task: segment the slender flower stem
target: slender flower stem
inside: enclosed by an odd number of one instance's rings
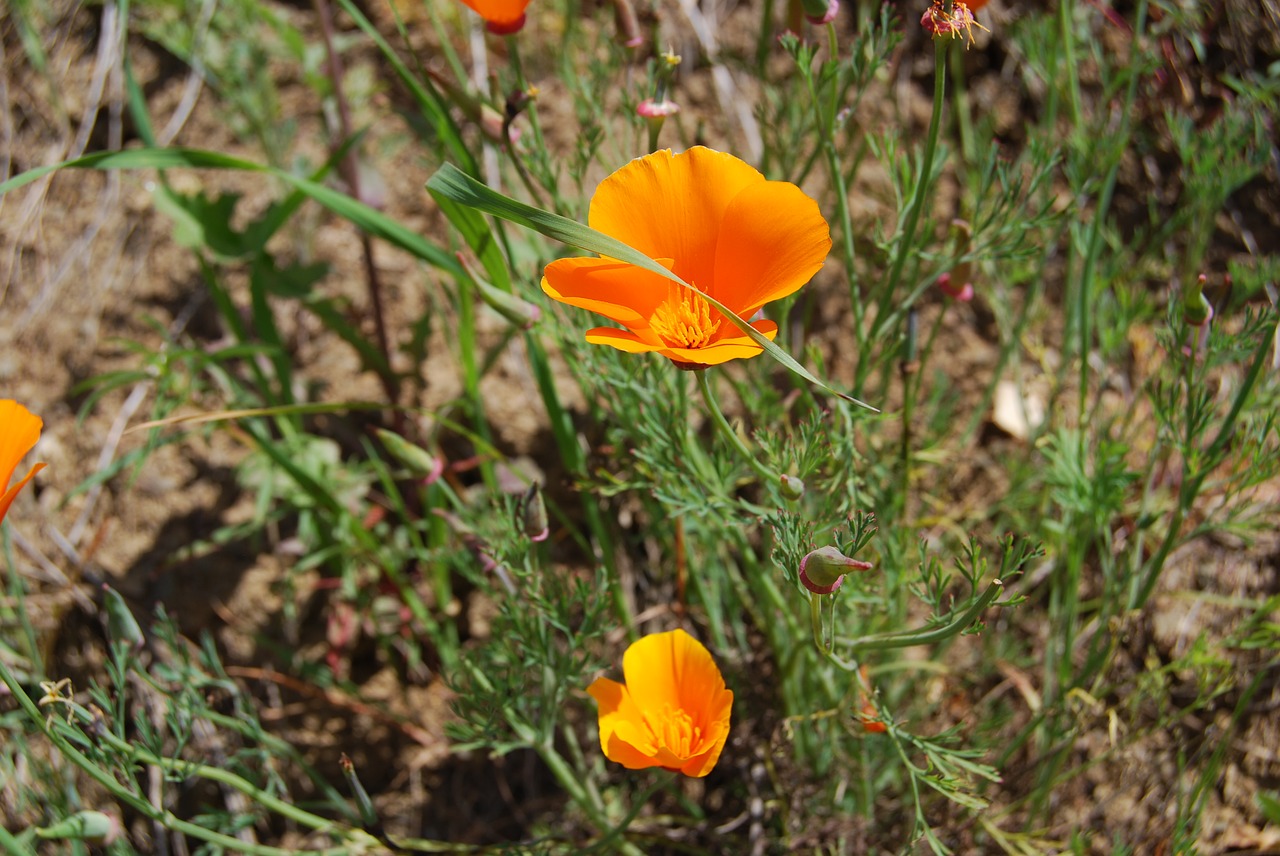
[[[389,403],[398,402],[400,390],[399,379],[392,368],[390,341],[386,324],[380,279],[374,262],[372,240],[363,229],[360,233],[365,276],[377,343],[387,370],[378,373]],[[340,56],[334,45],[332,12],[327,0],[312,0],[321,26],[326,51],[329,74],[338,109],[339,129],[343,141],[349,140],[352,134],[350,112],[343,86],[344,73]],[[350,150],[343,159],[340,168],[351,195],[362,202],[357,154]],[[403,424],[403,414],[393,409],[392,417],[398,432]]]
[[[0,845],[9,853],[14,854],[14,856],[35,856],[35,851],[21,842],[3,827],[0,827]]]
[[[844,644],[854,651],[884,650],[936,643],[956,635],[973,624],[985,609],[991,605],[1003,590],[1003,582],[997,579],[992,581],[983,593],[964,614],[942,627],[868,636],[844,641]]]
[[[742,457],[764,482],[778,484],[781,477],[762,463],[747,447],[741,438],[729,423],[717,403],[707,375],[707,370],[695,371],[700,392],[715,425],[722,438],[735,448]]]
[[[865,312],[860,291],[857,286],[856,249],[846,181],[835,139],[835,126],[840,88],[838,75],[832,79],[832,102],[828,111],[823,109],[812,73],[806,73],[805,78],[813,105],[816,124],[820,134],[821,146],[834,192],[841,233],[841,246],[851,298],[855,327],[860,330]],[[839,56],[837,36],[834,23],[828,23],[827,27],[829,51],[827,62],[838,63]]]
[[[915,234],[930,186],[945,97],[946,57],[951,39],[935,38],[935,72],[933,106],[914,196],[908,209],[902,233],[896,245],[893,265],[888,278],[879,295],[876,326],[881,327],[881,319],[890,317],[889,307],[901,281],[907,258],[913,251]],[[867,359],[865,351],[880,339],[875,333],[863,339],[863,351],[858,370],[860,376],[853,392],[858,393],[873,362]]]

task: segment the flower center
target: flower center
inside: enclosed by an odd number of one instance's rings
[[[675,347],[695,349],[707,346],[720,326],[720,319],[713,320],[710,306],[704,299],[673,283],[666,302],[658,306],[650,320],[651,329],[666,343]]]
[[[654,742],[680,758],[690,758],[702,742],[702,728],[694,723],[689,713],[666,704],[660,713],[645,713],[645,720],[654,737]]]

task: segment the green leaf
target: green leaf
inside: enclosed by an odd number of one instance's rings
[[[216,255],[225,259],[239,259],[251,254],[256,248],[247,244],[244,234],[232,229],[231,222],[235,207],[241,197],[239,193],[228,193],[211,198],[202,190],[190,195],[180,193],[167,186],[157,187],[154,198],[155,207],[174,220],[174,239],[181,246],[193,249],[207,248]]]
[[[1259,792],[1256,796],[1257,801],[1264,817],[1271,823],[1280,824],[1280,793],[1273,793]]]
[[[272,175],[372,235],[383,239],[452,276],[463,276],[460,265],[450,254],[388,216],[334,189],[277,168],[215,152],[183,148],[141,148],[115,152],[101,152],[64,162],[31,169],[0,184],[0,195],[19,188],[60,169],[153,169],[182,168],[227,169]]]
[[[500,194],[446,162],[427,182],[427,189],[431,193],[525,227],[574,247],[634,265],[658,274],[701,296],[782,365],[811,383],[845,400],[877,412],[876,408],[832,388],[812,374],[787,353],[756,330],[746,321],[710,296],[685,281],[652,259],[618,240],[562,216],[535,208]]]

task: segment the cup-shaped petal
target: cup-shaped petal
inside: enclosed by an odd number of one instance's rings
[[[768,180],[752,167],[733,156],[696,146],[680,155],[665,149],[630,162],[599,184],[588,215],[591,226],[646,254],[741,317],[750,318],[763,304],[795,292],[820,269],[831,246],[829,229],[816,203],[793,184]],[[694,293],[648,271],[610,259],[570,258],[549,263],[541,287],[554,299],[599,313],[626,328],[625,332],[599,327],[588,332],[587,340],[633,352],[657,352],[686,367],[706,366],[759,354],[762,349],[717,310]],[[774,323],[760,320],[753,325],[770,339],[777,332]]]
[[[0,400],[0,491],[0,520],[2,520],[19,492],[45,464],[35,464],[23,478],[13,485],[9,484],[20,461],[35,445],[39,438],[43,423],[41,419],[13,400]]]
[[[733,695],[725,686],[723,679],[707,649],[681,629],[644,637],[628,647],[623,663],[625,685],[600,677],[587,690],[598,702],[601,747],[606,757],[631,769],[659,766],[696,777],[705,776],[715,766],[727,739]]]

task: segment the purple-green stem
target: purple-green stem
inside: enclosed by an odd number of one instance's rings
[[[392,368],[390,345],[386,325],[380,280],[373,257],[372,240],[362,229],[360,233],[365,277],[378,347],[388,368],[386,373],[378,373],[389,403],[396,404],[399,399],[399,382]],[[334,45],[332,12],[327,0],[312,0],[320,21],[331,82],[338,110],[340,138],[344,141],[351,138],[350,110],[343,87],[344,74],[341,59]],[[343,158],[340,169],[352,197],[361,201],[359,173],[356,154],[353,149]],[[403,415],[397,410],[391,410],[393,425],[400,434],[403,427]]]

